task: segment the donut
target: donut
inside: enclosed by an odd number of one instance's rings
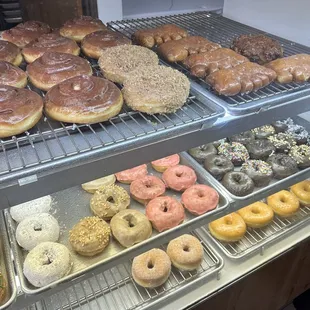
[[[254,134],[256,139],[265,139],[269,137],[270,136],[274,135],[276,133],[275,128],[271,125],[265,125],[260,127],[252,129],[252,131]]]
[[[218,180],[221,180],[225,174],[229,172],[234,170],[234,166],[232,162],[226,157],[222,155],[210,155],[205,159],[204,164],[205,169],[215,178]]]
[[[217,148],[222,144],[228,141],[226,140],[228,139],[224,138],[213,142],[212,144]]]
[[[152,234],[152,226],[150,222],[146,216],[142,213],[136,210],[132,209],[127,209],[121,211],[112,217],[110,224],[113,236],[123,247],[130,247],[149,238]]]
[[[267,225],[273,220],[274,214],[274,213],[271,207],[264,203],[259,201],[249,205],[239,210],[238,209],[238,214],[242,217],[247,226],[254,228],[259,228],[263,227]]]
[[[279,133],[272,136],[269,136],[267,139],[273,144],[277,151],[286,153],[290,150],[292,146],[296,145],[296,142],[291,134],[283,133]]]
[[[276,149],[272,143],[269,140],[265,139],[257,139],[259,140],[255,140],[246,145],[246,147],[249,153],[249,155],[251,159],[262,160],[266,160]]]
[[[97,216],[105,220],[111,219],[114,215],[122,210],[126,209],[130,204],[130,197],[127,191],[123,188],[117,185],[111,184],[112,185],[104,186],[97,190],[91,199],[90,203],[90,207],[93,213]]]
[[[197,177],[195,171],[191,168],[187,166],[181,165],[175,165],[177,166],[170,167],[163,173],[162,178],[167,187],[172,189],[176,191],[183,191],[187,189],[196,183],[197,179]]]
[[[205,159],[209,156],[214,155],[216,155],[218,151],[217,150],[215,146],[211,143],[203,145],[193,148],[188,151],[191,156],[195,158],[198,162],[203,163]]]
[[[232,171],[234,172],[229,172],[225,174],[223,178],[222,183],[227,190],[234,195],[239,196],[245,196],[253,192],[255,186],[253,180],[246,174],[242,172]]]
[[[142,254],[138,256],[133,259],[132,268],[131,270],[134,281],[139,285],[143,287],[150,288],[154,288],[159,286],[165,283],[170,276],[171,268],[171,262],[169,256],[163,250],[155,248]]]
[[[298,167],[302,169],[310,166],[310,146],[306,145],[296,145],[291,148],[288,155],[293,158],[296,163],[297,163]]]
[[[127,184],[131,184],[134,180],[139,179],[140,179],[146,176],[148,172],[147,170],[147,166],[148,165],[145,164],[129,169],[116,173],[115,174],[117,181],[123,183]]]
[[[210,223],[209,224],[209,230],[212,236],[217,239],[221,241],[228,242],[236,242],[243,238],[246,232],[246,225],[244,221],[241,216],[236,213],[231,213]]]
[[[305,180],[303,181],[298,183],[292,186],[291,185],[290,191],[297,197],[299,201],[302,206],[310,206],[310,180]]]
[[[5,61],[10,63],[15,66],[19,66],[22,62],[23,59],[20,48],[16,45],[8,41],[0,40],[0,61]]]
[[[173,265],[178,269],[182,271],[190,271],[198,269],[203,259],[203,248],[199,240],[193,236],[188,234],[184,234],[179,237],[174,239],[170,241],[167,247],[167,253]]]
[[[261,160],[247,160],[241,167],[240,171],[246,174],[251,178],[254,183],[255,187],[263,187],[267,186],[270,182],[273,176],[273,172],[271,166],[267,163]]]
[[[285,122],[279,120],[277,121],[272,122],[272,124],[271,124],[274,128],[276,132],[276,133],[285,132],[287,130],[288,126]]]
[[[110,239],[111,234],[111,230],[108,224],[103,220],[98,217],[95,216],[91,217],[86,217],[80,220],[69,232],[69,241],[74,251],[81,255],[90,257],[100,253],[108,246]]]
[[[141,178],[134,180],[130,185],[130,191],[131,195],[134,199],[142,204],[146,204],[151,200],[155,198],[164,194],[166,188],[164,183],[157,177],[148,175]]]
[[[292,193],[286,190],[281,190],[281,191],[272,195],[267,197],[267,204],[273,209],[274,213],[284,218],[292,216],[299,210],[300,204],[298,198]]]
[[[58,243],[52,242],[43,242],[38,245],[29,252],[25,259],[23,267],[23,272],[28,281],[35,287],[43,287],[56,281],[59,280],[69,274],[73,265],[70,252],[64,245]]]
[[[287,129],[286,132],[286,133],[291,135],[298,145],[307,143],[307,141],[309,134],[308,132],[304,127],[297,124],[289,124]]]
[[[116,179],[114,174],[112,175],[111,175],[101,178],[85,183],[81,185],[84,190],[92,194],[96,192],[99,188],[106,186],[112,185],[115,183]]]
[[[298,171],[298,167],[296,161],[291,157],[287,155],[283,154],[273,154],[275,155],[271,155],[268,159],[267,162],[271,167],[273,171],[274,177],[276,179],[283,179],[297,172]]]
[[[249,155],[247,150],[245,146],[243,144],[236,142],[232,142],[230,143],[225,143],[221,144],[218,148],[218,154],[226,157],[236,166],[241,166],[245,161],[249,159]]]
[[[148,219],[152,224],[155,229],[160,232],[167,230],[176,226],[183,222],[185,218],[185,213],[182,204],[175,199],[171,197],[167,196],[160,196],[162,197],[157,197],[151,200],[147,205],[145,213]]]
[[[51,210],[52,199],[50,195],[49,195],[42,197],[14,206],[10,208],[10,214],[13,219],[18,223],[22,221],[27,217],[29,216],[33,216],[42,213],[47,213]]]
[[[233,135],[230,138],[229,136],[229,141],[231,142],[235,142],[240,143],[245,145],[249,143],[255,139],[255,134],[251,131],[246,131],[241,133]]]
[[[27,75],[24,71],[8,62],[4,61],[0,61],[0,84],[5,85],[13,86],[18,88],[22,88],[26,86],[27,84]]]
[[[219,200],[219,195],[216,190],[206,185],[200,184],[196,184],[185,190],[181,198],[183,204],[186,209],[191,213],[195,215],[200,215],[205,213],[216,208],[218,204]]]
[[[178,154],[174,154],[151,162],[152,167],[157,171],[160,172],[164,172],[167,168],[178,165],[180,161],[180,158]]]
[[[46,241],[54,242],[58,241],[59,237],[60,229],[59,225],[56,219],[51,215],[47,213],[40,213],[40,214],[29,216],[20,222],[17,227],[16,232],[16,239],[19,245],[26,250],[29,251],[31,250],[39,244]]]

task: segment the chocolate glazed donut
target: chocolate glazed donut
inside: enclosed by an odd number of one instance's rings
[[[83,75],[75,77],[58,84],[48,91],[45,97],[45,112],[51,117],[59,121],[74,123],[91,123],[104,121],[118,114],[122,107],[123,99],[120,91],[115,84],[105,79],[92,76]]]
[[[195,158],[198,162],[203,163],[206,158],[211,155],[215,155],[217,154],[217,150],[215,146],[211,143],[203,145],[202,145],[198,147],[190,149],[189,152],[190,155]]]
[[[271,142],[265,139],[258,139],[260,140],[255,140],[246,145],[246,147],[249,153],[250,159],[266,160],[276,149]]]
[[[254,183],[250,177],[244,173],[242,172],[229,172],[227,173],[226,173],[222,181],[222,183],[228,191],[237,196],[245,196],[253,192],[254,188]]]
[[[22,70],[18,67],[13,66],[13,65],[8,62],[2,61],[0,61],[0,84],[5,85],[13,86],[15,87],[22,88],[26,86],[27,82],[27,74]]]
[[[274,178],[278,179],[282,179],[287,177],[297,172],[298,170],[296,161],[288,155],[282,154],[279,154],[281,153],[270,156],[267,161],[267,162],[272,168],[274,174]]]
[[[255,134],[251,131],[247,131],[231,136],[229,139],[230,142],[237,142],[245,145],[249,143],[255,139]]]
[[[16,66],[18,66],[20,65],[22,61],[22,57],[20,48],[14,44],[10,42],[6,41],[0,40],[0,60],[2,61],[6,61]]]
[[[229,172],[234,170],[234,166],[232,162],[226,157],[221,155],[213,155],[215,154],[208,156],[205,161],[204,164],[205,169],[214,177],[218,180],[221,180],[225,174]]]

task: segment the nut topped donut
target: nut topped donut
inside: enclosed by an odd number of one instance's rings
[[[0,40],[0,60],[8,62],[16,66],[19,66],[21,63],[23,59],[20,48],[16,45],[8,41]]]
[[[265,139],[269,137],[270,136],[274,135],[276,132],[275,128],[271,125],[266,125],[252,129],[252,131],[255,135],[255,138],[258,139]]]
[[[268,137],[268,140],[273,144],[277,151],[287,153],[292,147],[292,146],[296,145],[296,141],[295,141],[293,136],[290,134],[280,132],[280,133]]]
[[[73,77],[81,75],[92,75],[92,69],[90,65],[87,60],[80,57],[69,54],[64,53],[52,52],[45,52],[44,55],[37,59],[33,62],[27,66],[27,71],[29,78],[33,85],[40,89],[47,91],[48,90],[57,84],[66,80]]]
[[[163,172],[170,167],[178,165],[180,161],[180,158],[178,154],[175,154],[168,156],[151,162],[152,167],[157,171],[159,172]]]
[[[226,157],[236,166],[241,166],[242,164],[243,163],[249,159],[249,154],[246,148],[243,144],[236,142],[232,142],[230,143],[225,143],[221,144],[218,148],[218,151],[219,155],[222,155]]]
[[[27,84],[27,75],[24,71],[8,62],[4,61],[0,61],[0,84],[3,85],[7,85],[16,87],[21,88],[25,87]]]
[[[289,156],[293,158],[296,162],[299,168],[306,168],[310,166],[310,146],[306,145],[295,145],[297,146],[293,146],[289,152]]]
[[[116,85],[109,81],[99,77],[84,75],[79,75],[61,82],[50,89],[45,96],[45,111],[47,115],[56,120],[71,123],[93,123],[106,121],[120,112],[123,104],[123,100],[121,92]]]
[[[130,169],[129,169],[116,173],[115,174],[117,181],[126,184],[131,184],[134,180],[139,179],[140,179],[146,176],[148,172],[147,169],[147,165],[145,164],[143,164]]]

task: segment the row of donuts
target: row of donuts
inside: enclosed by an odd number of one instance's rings
[[[212,236],[217,239],[224,242],[236,242],[242,239],[246,233],[247,227],[255,229],[264,227],[271,223],[274,217],[274,214],[282,218],[288,218],[293,216],[302,208],[306,206],[310,206],[310,180],[305,180],[290,187],[290,190],[283,190],[267,197],[266,202],[260,201],[256,202],[241,209],[236,212],[227,215],[208,224],[209,230]]]

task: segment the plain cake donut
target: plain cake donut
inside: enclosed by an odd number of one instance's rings
[[[115,183],[116,179],[114,174],[108,176],[90,181],[81,185],[84,190],[92,194],[96,192],[96,190],[97,190],[102,187],[112,185]]]
[[[0,61],[0,84],[3,85],[7,85],[19,88],[24,88],[27,84],[27,75],[23,70],[18,67],[15,66],[8,62],[4,61]]]
[[[170,258],[173,265],[177,268],[182,271],[190,271],[198,269],[203,259],[203,248],[199,240],[193,236],[188,234],[184,234],[177,238],[170,241],[167,248],[167,253]]]
[[[36,287],[43,287],[49,284],[59,280],[70,273],[72,267],[72,263],[70,251],[63,245],[58,243],[52,242],[43,242],[30,251],[26,257],[23,268],[23,272],[25,276],[30,283]]]
[[[12,65],[19,66],[21,63],[23,59],[20,48],[16,45],[8,41],[0,40],[0,59],[1,61],[5,61],[11,63]]]
[[[301,205],[304,206],[310,206],[310,180],[305,180],[303,181],[298,183],[292,186],[291,185],[290,191],[298,198]]]
[[[132,276],[136,283],[143,287],[150,288],[154,288],[159,286],[165,283],[169,277],[171,270],[171,262],[169,256],[163,250],[155,248],[138,256],[134,258],[132,265]]]
[[[152,167],[157,171],[159,172],[163,172],[170,167],[178,165],[180,161],[180,157],[178,154],[175,154],[168,156],[151,162]]]
[[[127,184],[131,184],[134,180],[142,178],[146,176],[148,172],[147,169],[147,165],[145,164],[143,164],[130,169],[129,169],[116,173],[115,174],[117,181],[121,183]]]

